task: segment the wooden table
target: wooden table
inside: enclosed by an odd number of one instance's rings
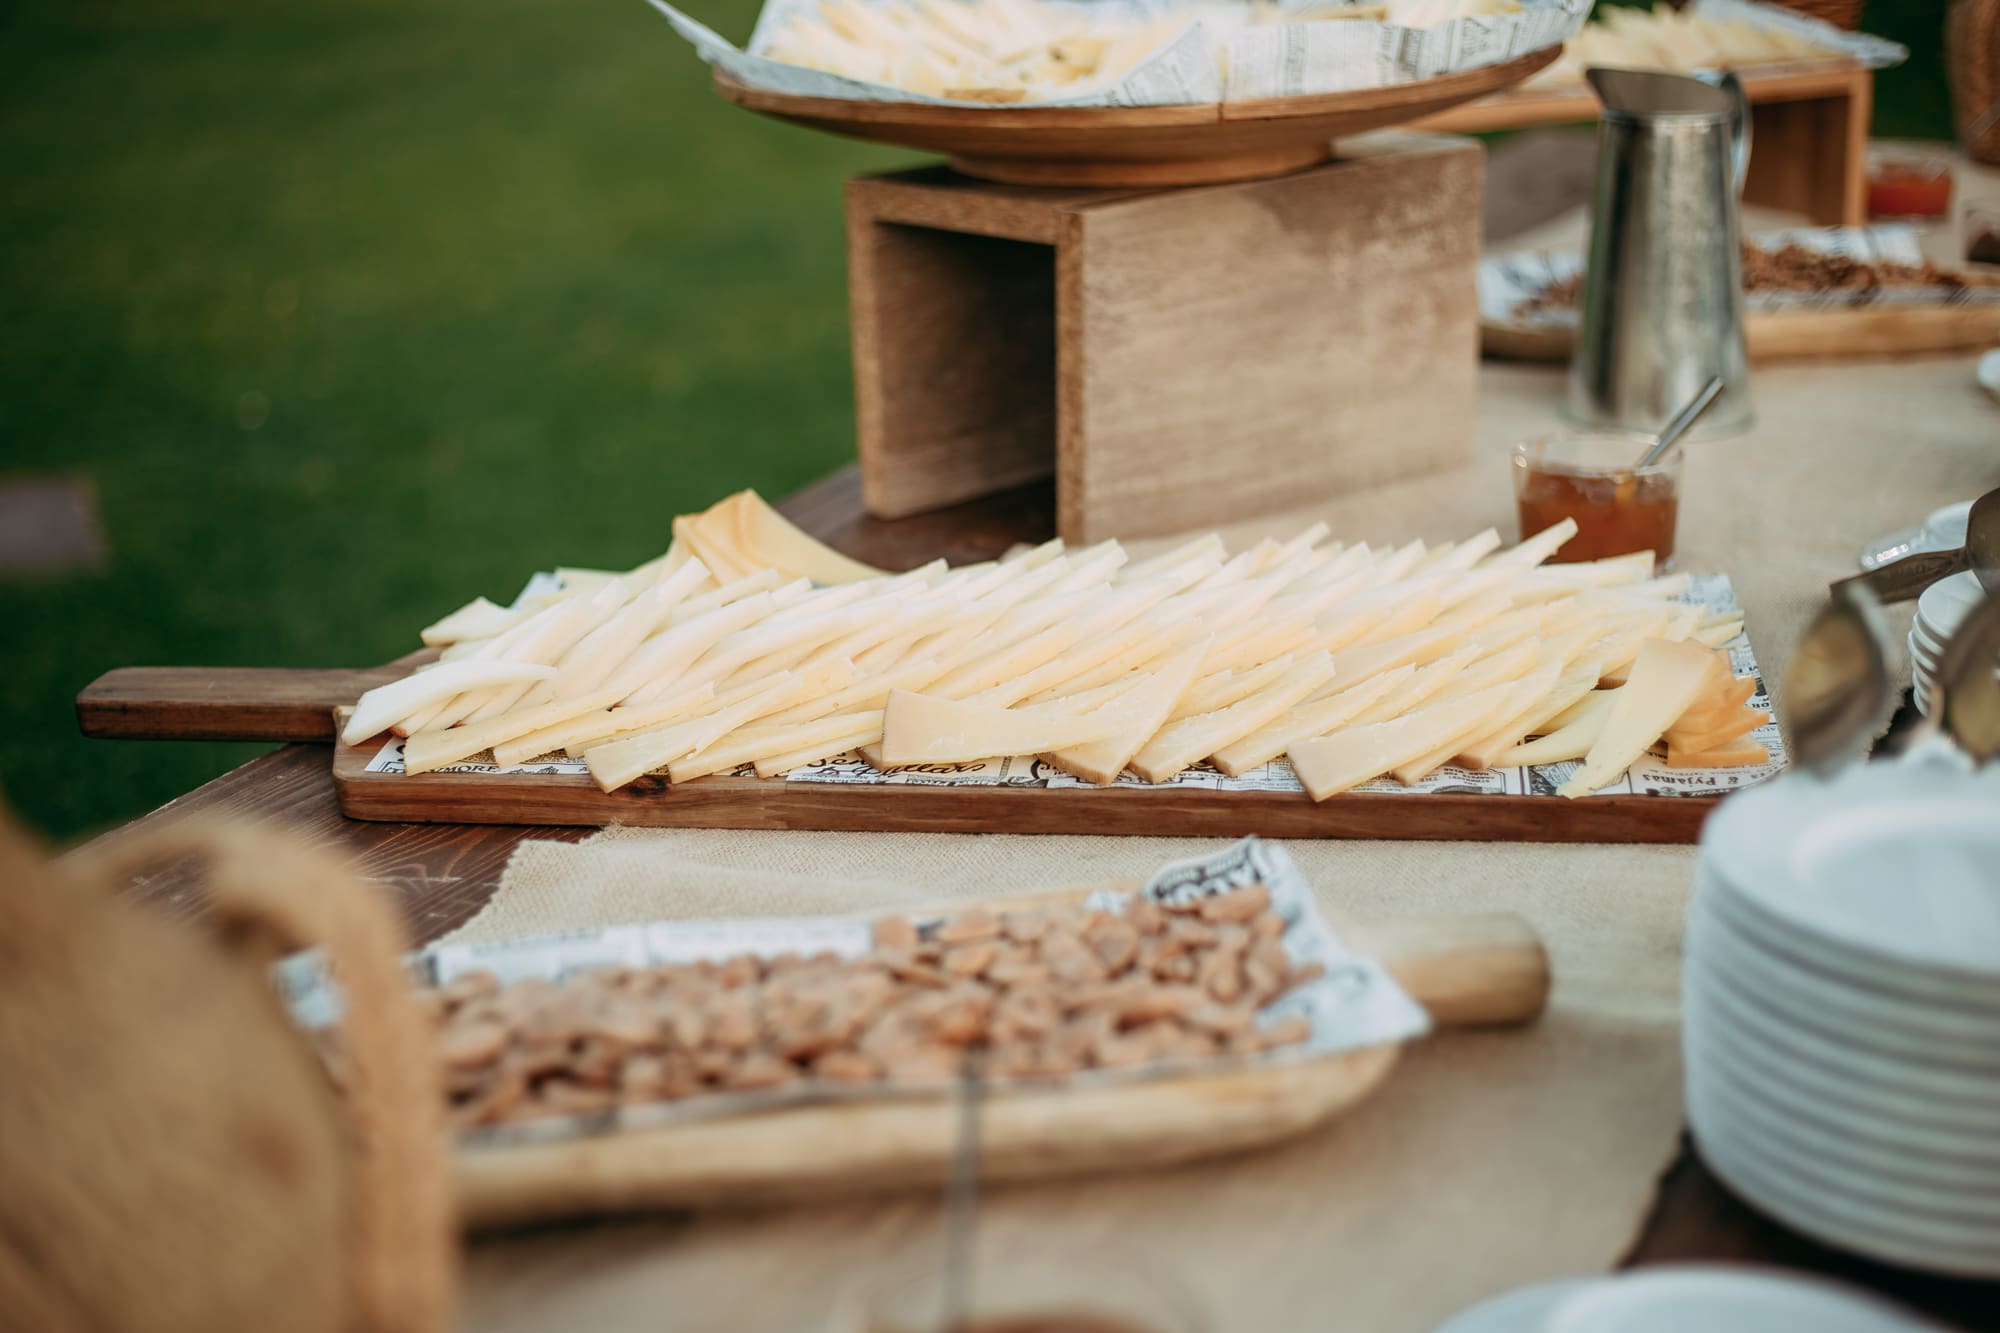
[[[308,837],[342,846],[398,897],[418,941],[430,941],[464,923],[488,900],[515,845],[526,838],[581,840],[595,829],[361,823],[344,818],[336,808],[326,747],[294,744],[259,758],[105,837],[115,839],[156,820],[199,812],[251,815],[284,823]],[[1872,1288],[1967,1329],[2000,1329],[2000,1284],[1954,1281],[1898,1270],[1831,1251],[1766,1220],[1730,1195],[1685,1142],[1625,1262],[1628,1266],[1697,1261],[1736,1261],[1779,1265],[1819,1273]],[[942,555],[955,562],[989,559],[1017,541],[1045,539],[1054,529],[1054,498],[1049,483],[1038,483],[943,511],[892,521],[869,518],[861,506],[858,472],[850,466],[792,497],[779,507],[804,528],[858,558],[892,569],[908,568]],[[170,868],[147,879],[140,896],[185,913],[200,907],[184,876]]]

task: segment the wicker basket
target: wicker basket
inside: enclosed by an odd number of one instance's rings
[[[1946,19],[1946,58],[1957,132],[1967,152],[1977,161],[2000,164],[2000,0],[1953,0]]]
[[[1820,20],[1842,29],[1853,30],[1858,26],[1863,8],[1863,0],[1774,0],[1781,6]]]

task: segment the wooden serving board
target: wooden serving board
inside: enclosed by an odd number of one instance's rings
[[[1744,318],[1748,355],[1755,361],[1976,351],[2000,342],[2000,301],[1967,305],[1910,305],[1748,312]],[[1481,319],[1481,350],[1499,360],[1568,361],[1575,343],[1575,327],[1535,327]],[[1960,272],[1968,284],[2000,287],[2000,277]]]
[[[607,1212],[750,1202],[941,1186],[956,1156],[961,1115],[953,1097],[904,1100],[858,1100],[807,1104],[541,1143],[461,1147],[453,1156],[461,1219],[474,1230]],[[981,1177],[988,1182],[1165,1166],[1276,1143],[1331,1119],[1372,1092],[1388,1076],[1402,1047],[1393,1043],[1303,1059],[1273,1059],[1157,1078],[1074,1087],[996,1088],[980,1108]],[[1342,940],[1357,952],[1375,957],[1440,1026],[1498,1026],[1530,1023],[1544,1010],[1551,983],[1547,952],[1529,924],[1511,913],[1382,923],[1338,923]],[[1088,888],[990,900],[993,911],[1085,896]]]
[[[1018,787],[983,785],[866,785],[715,776],[675,785],[654,774],[609,794],[581,775],[436,772],[415,777],[365,771],[381,745],[333,746],[333,779],[341,811],[351,818],[385,822],[922,832],[988,832],[1304,838],[1692,844],[1720,797],[1619,795],[1572,799],[1494,795],[1353,792],[1317,804],[1301,793],[1209,790],[1190,787]],[[376,668],[337,670],[126,668],[106,673],[77,696],[83,733],[97,738],[331,741],[334,709],[349,705],[367,688],[401,676],[433,654],[424,651]]]
[[[798,95],[748,87],[717,70],[713,82],[719,96],[749,110],[833,134],[946,153],[953,169],[981,179],[1023,185],[1156,187],[1211,184],[1284,174],[1325,162],[1332,154],[1331,141],[1427,116],[1516,83],[1557,60],[1561,48],[1552,46],[1494,65],[1425,80],[1336,93],[1231,102],[1130,107],[986,106],[866,101]]]

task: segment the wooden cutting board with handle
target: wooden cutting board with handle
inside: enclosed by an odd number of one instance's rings
[[[960,1110],[949,1095],[928,1099],[818,1103],[565,1140],[458,1149],[455,1168],[462,1218],[475,1229],[587,1215],[942,1186],[956,1154]],[[1371,1094],[1390,1073],[1402,1047],[1392,1043],[1325,1056],[1271,1059],[1204,1072],[1071,1087],[992,1090],[981,1108],[981,1172],[987,1181],[1015,1181],[1165,1166],[1281,1142],[1323,1124]],[[1344,943],[1381,963],[1441,1027],[1484,1027],[1529,1024],[1544,1011],[1550,988],[1549,960],[1530,924],[1510,913],[1377,923],[1335,923]],[[1071,890],[987,902],[995,911],[1089,893]]]
[[[425,649],[373,668],[262,668],[128,667],[105,672],[78,694],[75,705],[82,734],[101,739],[330,742],[334,739],[333,709],[350,705],[367,690],[403,677],[419,664],[436,658],[435,650]]]

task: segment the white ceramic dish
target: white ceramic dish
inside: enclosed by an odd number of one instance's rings
[[[1459,1312],[1437,1328],[1434,1333],[1547,1333],[1552,1318],[1564,1304],[1582,1292],[1605,1285],[1616,1279],[1590,1278],[1557,1280],[1516,1289]]]
[[[1955,972],[2000,984],[2000,841],[2000,766],[1972,775],[1942,756],[1922,761],[1859,765],[1830,782],[1806,778],[1753,788],[1724,803],[1710,820],[1702,845],[1743,897],[1798,932],[1925,971]]]
[[[1906,1056],[1881,1054],[1849,1040],[1837,1025],[1809,1023],[1778,1012],[1736,984],[1708,970],[1694,970],[1684,1000],[1691,1007],[1699,1003],[1711,1008],[1704,1020],[1734,1023],[1747,1033],[1778,1034],[1798,1057],[1833,1075],[1904,1090],[1917,1095],[1948,1100],[1958,1108],[2000,1118],[2000,1079],[1927,1063]]]
[[[1902,1311],[1865,1294],[1827,1283],[1748,1268],[1692,1265],[1646,1269],[1593,1285],[1566,1298],[1544,1329],[1545,1333],[1687,1333],[1691,1330],[1709,1330],[1713,1333],[1919,1333],[1929,1327]]]
[[[1933,1062],[1988,1073],[2000,1081],[2000,1022],[1980,1012],[1906,1001],[1877,991],[1861,989],[1810,971],[1798,961],[1798,945],[1785,952],[1748,939],[1715,920],[1710,905],[1698,902],[1691,916],[1687,948],[1708,968],[1723,970],[1751,985],[1759,996],[1788,1013],[1803,1011],[1826,1017],[1861,1042],[1893,1054],[1907,1052]]]

